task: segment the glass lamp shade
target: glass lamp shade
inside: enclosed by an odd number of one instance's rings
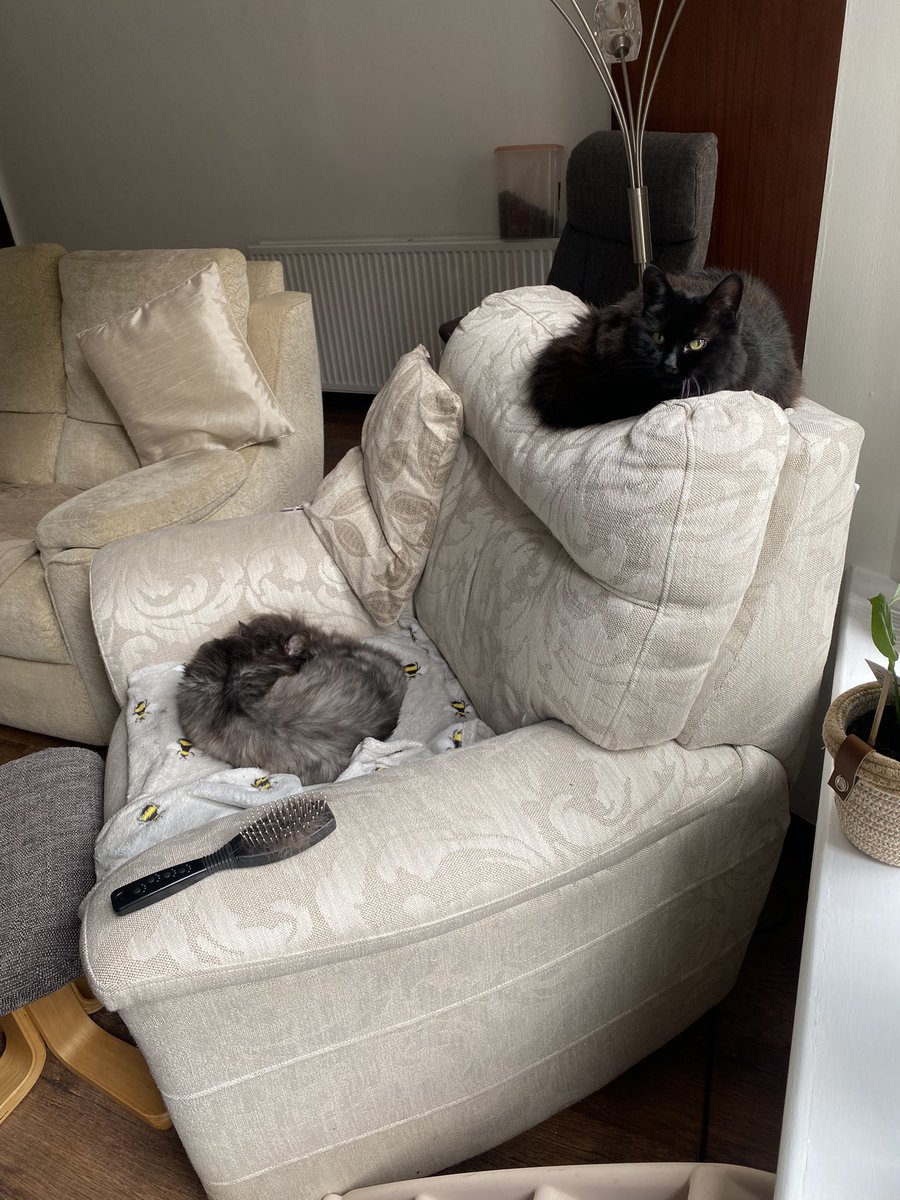
[[[642,22],[639,0],[597,0],[594,12],[594,23],[600,50],[604,59],[610,63],[636,60],[640,50],[642,34]]]

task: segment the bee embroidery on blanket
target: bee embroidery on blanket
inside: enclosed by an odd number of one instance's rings
[[[460,728],[453,731],[452,736],[452,741],[454,749],[461,748],[463,739],[463,730]]]
[[[253,781],[252,786],[257,789],[262,790],[268,790],[272,788],[272,783],[268,776],[263,775]]]
[[[419,667],[418,661],[404,665],[403,669],[405,673],[409,678],[413,678],[418,673]]]
[[[192,753],[193,744],[190,740],[183,738],[178,739],[179,751],[179,757],[185,759]]]
[[[155,803],[149,803],[142,808],[138,816],[139,823],[147,823],[156,819],[159,815],[160,811],[158,807]]]
[[[141,700],[134,707],[132,714],[136,720],[140,721],[144,719],[146,715],[148,707],[148,700]]]
[[[451,706],[456,712],[460,716],[465,720],[468,716],[466,710],[468,706],[467,706],[466,702],[460,700],[451,701]]]

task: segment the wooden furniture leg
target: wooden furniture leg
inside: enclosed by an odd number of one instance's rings
[[[85,1012],[89,1014],[99,1011],[103,1008],[102,1002],[96,999],[92,992],[85,976],[80,976],[77,980],[73,981],[73,986],[78,994],[79,1000]]]
[[[94,1085],[156,1129],[170,1129],[171,1122],[163,1101],[141,1054],[136,1048],[104,1030],[92,1021],[85,1011],[78,991],[73,984],[67,984],[58,990],[31,1003],[26,1009],[47,1045],[58,1059],[78,1075]]]
[[[20,1008],[7,1015],[0,1017],[0,1026],[5,1038],[5,1047],[0,1058],[0,1123],[8,1116],[34,1085],[41,1073],[46,1057],[44,1042],[25,1008]]]

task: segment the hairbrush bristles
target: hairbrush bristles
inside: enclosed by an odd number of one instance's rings
[[[221,848],[207,855],[145,876],[112,892],[111,901],[114,910],[121,914],[136,910],[174,893],[219,870],[257,866],[275,862],[294,856],[319,842],[337,827],[324,793],[311,793],[292,796],[271,809],[260,814]]]
[[[335,828],[335,821],[323,793],[293,795],[275,807],[259,815],[242,830],[238,836],[254,856],[265,854],[268,861],[291,856],[320,840]],[[234,866],[244,865],[243,861],[235,861]]]

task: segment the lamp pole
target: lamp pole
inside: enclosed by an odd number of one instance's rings
[[[686,1],[679,0],[650,77],[651,60],[665,0],[659,0],[648,40],[636,111],[633,105],[627,62],[637,59],[641,46],[642,26],[639,0],[596,0],[592,25],[576,1],[551,0],[552,4],[567,22],[586,51],[606,90],[623,136],[630,183],[627,196],[634,259],[640,284],[646,264],[652,260],[652,242],[647,188],[643,179],[643,141],[649,107],[664,57]],[[624,106],[613,81],[611,63],[621,65],[625,98]]]

